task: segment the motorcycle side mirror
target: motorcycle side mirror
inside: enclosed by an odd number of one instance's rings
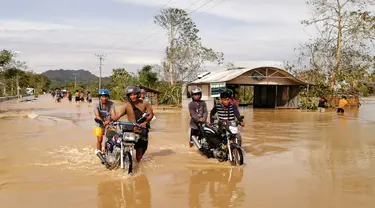
[[[244,116],[242,116],[238,117],[242,120],[244,119]]]
[[[102,120],[96,118],[94,119],[96,123],[98,123],[102,125],[104,124],[102,121]]]

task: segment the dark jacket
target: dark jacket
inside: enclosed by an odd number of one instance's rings
[[[188,107],[189,109],[191,119],[190,123],[190,127],[194,129],[198,129],[198,128],[195,123],[196,122],[198,122],[201,118],[205,118],[203,119],[207,120],[208,114],[208,112],[206,104],[204,101],[200,100],[201,101],[194,101],[190,102]]]

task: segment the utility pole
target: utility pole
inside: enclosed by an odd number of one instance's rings
[[[16,78],[17,90],[17,96],[19,99],[20,95],[20,90],[19,83],[19,79],[18,70],[17,72]]]
[[[101,85],[102,71],[102,61],[104,61],[104,59],[105,55],[101,54],[95,54],[99,59],[99,69],[100,73],[99,80],[99,90],[101,89]]]
[[[77,90],[76,81],[76,77],[77,73],[74,73],[75,79],[75,83],[74,81],[75,85],[75,90]]]

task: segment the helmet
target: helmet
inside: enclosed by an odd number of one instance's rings
[[[145,90],[144,89],[140,89],[140,93],[145,93]]]
[[[125,94],[128,96],[131,94],[135,93],[138,94],[140,93],[140,88],[136,86],[128,86],[125,90]]]
[[[105,95],[109,96],[110,95],[108,90],[106,89],[101,89],[99,92],[99,97]]]
[[[221,100],[223,98],[231,98],[231,92],[227,90],[224,90],[221,94],[220,92],[220,96]]]
[[[198,87],[195,88],[194,87],[191,91],[191,94],[194,95],[195,94],[199,94],[200,93],[201,94],[202,93],[202,89]]]
[[[202,93],[202,89],[198,87],[194,88],[193,88],[190,93],[192,96],[192,98],[194,101],[194,97],[193,96],[196,95],[200,95],[201,97]]]
[[[233,91],[230,89],[226,89],[226,92],[227,90],[229,94],[230,92],[230,94],[231,99],[234,95]]]

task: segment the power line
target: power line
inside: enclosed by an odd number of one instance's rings
[[[101,89],[101,85],[102,71],[102,61],[104,61],[104,59],[105,55],[101,54],[95,54],[99,59],[99,68],[100,72],[99,81],[99,90]]]
[[[124,38],[128,36],[129,35],[126,35],[124,36],[117,41],[115,41],[111,44],[110,48],[113,48],[116,43],[123,40]],[[165,4],[162,8],[164,8],[174,1],[175,0],[170,0],[169,2]],[[130,30],[133,32],[138,28],[142,26],[142,24],[137,25],[133,30]],[[152,15],[153,18],[159,11],[159,9],[155,11]]]
[[[129,45],[137,44],[138,43],[142,41],[148,40],[149,39],[158,33],[157,31],[155,34],[154,32],[151,36],[147,36],[149,37],[144,36],[140,39],[140,40],[133,42],[130,44],[128,44],[128,47],[127,47],[122,50],[125,50],[129,48]],[[200,6],[194,10],[188,13],[189,14],[191,14],[197,11],[201,8],[203,7],[214,0],[208,0],[208,1]],[[185,10],[200,1],[201,0],[198,0],[196,1],[188,7],[183,10]],[[157,26],[153,28],[152,31],[159,28],[159,26]],[[223,2],[223,0],[222,1],[210,8],[210,9],[219,4]],[[209,9],[205,11],[205,12],[209,10]],[[142,38],[145,37],[147,37],[145,38]]]
[[[227,0],[222,0],[218,2],[206,10],[200,13],[200,15],[212,9],[225,1]]]
[[[130,45],[137,44],[143,40],[144,40],[145,37],[146,40],[157,34],[157,33],[158,32],[154,33],[150,36],[149,35],[148,37],[149,33],[143,35],[141,39],[137,41],[133,41]],[[200,1],[203,1],[201,0],[197,0],[184,9],[185,10],[189,9],[191,7],[196,4]],[[150,31],[148,32],[150,32],[161,29],[158,27],[160,26],[156,26]],[[159,10],[155,12],[153,16],[159,11]],[[209,0],[211,1],[213,0]],[[129,45],[128,43],[127,45]],[[124,48],[123,50],[125,50]]]

